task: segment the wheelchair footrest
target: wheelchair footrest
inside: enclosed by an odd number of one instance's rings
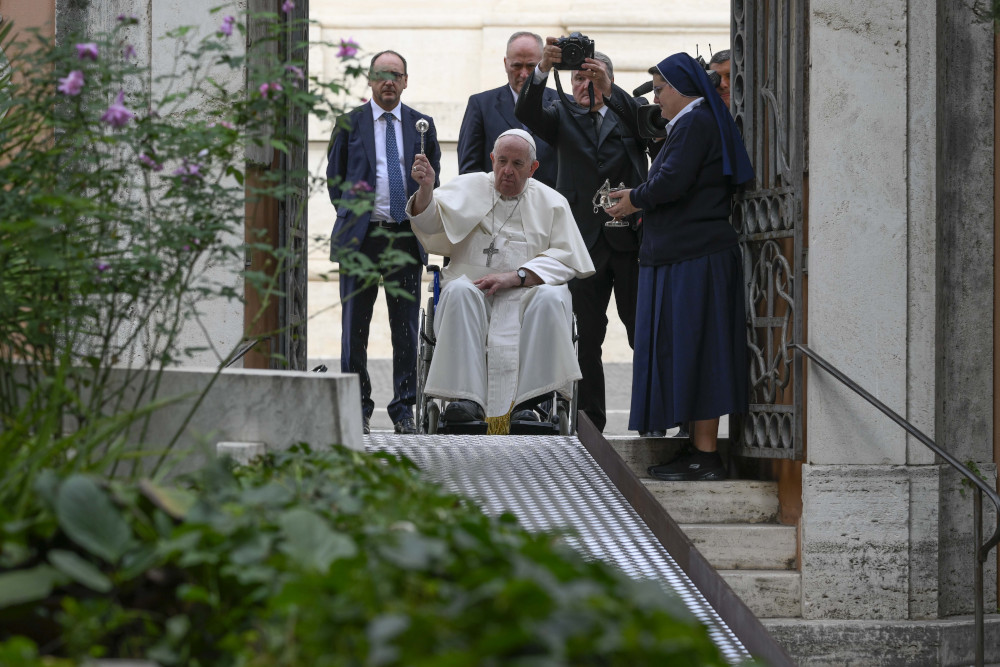
[[[439,424],[438,433],[443,434],[483,435],[486,435],[488,431],[488,424],[484,421],[478,421],[451,423],[443,421]]]
[[[510,435],[551,435],[559,433],[558,425],[547,421],[512,421],[510,427]]]

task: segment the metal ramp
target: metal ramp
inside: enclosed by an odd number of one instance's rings
[[[773,665],[794,664],[711,567],[714,579],[707,588],[718,594],[720,584],[728,594],[720,598],[732,612],[733,600],[738,608],[727,624],[718,602],[713,606],[685,570],[691,554],[682,552],[680,564],[663,544],[677,541],[659,537],[634,507],[637,499],[627,498],[612,480],[621,470],[604,470],[608,465],[597,462],[607,454],[618,456],[588,421],[580,426],[586,445],[574,436],[488,436],[436,435],[401,436],[375,432],[365,438],[367,450],[403,454],[449,491],[476,499],[488,514],[513,513],[528,530],[542,531],[568,527],[577,533],[566,542],[585,556],[611,563],[633,578],[652,579],[679,596],[690,611],[707,627],[711,638],[730,664],[737,665],[751,658],[751,653]],[[608,450],[595,457],[589,450],[602,444]],[[657,504],[667,522],[677,527]],[[650,513],[640,504],[644,517]],[[697,576],[704,579],[704,567]],[[661,517],[653,526],[664,524]]]

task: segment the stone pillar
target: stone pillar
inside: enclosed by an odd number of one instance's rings
[[[938,0],[937,98],[939,163],[937,183],[938,304],[937,405],[938,443],[962,462],[973,461],[993,480],[993,418],[994,198],[994,40],[989,24],[976,23],[968,5]],[[940,614],[945,615],[972,612],[972,495],[961,486],[958,476],[950,472],[942,476],[940,511],[941,579]],[[991,573],[987,581],[987,610],[996,608],[995,558],[990,558]]]

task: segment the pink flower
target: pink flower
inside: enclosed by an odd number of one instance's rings
[[[90,59],[95,62],[98,58],[98,47],[96,43],[79,43],[75,45],[77,51],[78,59]]]
[[[123,53],[124,60],[128,60],[136,56],[136,52],[134,48],[131,44],[126,44]]]
[[[363,180],[359,180],[354,183],[351,188],[350,191],[356,195],[362,193],[372,192],[374,190],[371,186],[367,181]]]
[[[115,128],[121,128],[135,117],[134,113],[127,109],[124,105],[124,95],[123,91],[119,91],[115,102],[109,106],[105,113],[101,116],[101,120]]]
[[[85,82],[83,73],[79,70],[73,70],[64,78],[59,79],[58,91],[68,95],[74,96],[79,94]]]
[[[280,83],[276,82],[266,83],[260,85],[259,90],[263,98],[267,99],[269,97],[269,93],[272,92],[282,91],[283,89]]]
[[[220,33],[226,36],[231,36],[233,31],[233,27],[235,22],[235,17],[228,15],[223,18],[223,21],[219,29]]]
[[[302,81],[305,77],[304,73],[301,68],[293,65],[286,65],[285,70],[293,75],[298,80]]]
[[[94,265],[98,272],[102,273],[106,271],[110,268],[110,264],[103,262],[98,262]]]
[[[139,161],[147,168],[151,169],[152,171],[157,172],[162,171],[163,165],[156,162],[154,158],[144,153],[140,153],[138,157]]]
[[[355,57],[360,47],[352,38],[346,40],[342,39],[339,45],[340,47],[337,53],[338,57],[343,59]]]
[[[292,0],[285,0],[282,5],[282,11],[286,13],[290,13],[295,7],[295,2]]]
[[[138,22],[138,17],[133,14],[126,15],[124,14],[119,14],[116,20],[126,25],[137,24]]]
[[[234,126],[231,122],[227,121],[221,121],[217,123],[213,122],[209,123],[207,127],[212,128],[216,127],[217,125],[222,127],[228,130],[235,130]]]

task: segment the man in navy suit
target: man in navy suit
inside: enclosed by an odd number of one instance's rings
[[[533,73],[542,56],[543,41],[539,35],[529,32],[516,32],[509,38],[504,62],[508,83],[498,88],[475,94],[470,97],[460,130],[458,144],[459,173],[483,172],[492,173],[493,167],[490,156],[497,138],[504,132],[511,129],[523,129],[531,133],[529,129],[516,119],[514,110],[516,101],[525,82]],[[536,145],[536,158],[540,164],[533,177],[551,187],[556,185],[557,165],[555,149],[536,135],[532,135]],[[546,108],[557,98],[557,92],[546,88],[543,95],[543,103]]]
[[[385,290],[393,353],[393,399],[387,407],[397,433],[416,433],[412,409],[416,396],[416,361],[421,273],[428,256],[412,233],[405,212],[406,201],[419,187],[410,174],[415,155],[421,151],[421,137],[415,126],[421,118],[429,125],[423,141],[426,155],[438,173],[441,153],[432,119],[399,102],[407,83],[406,59],[394,51],[382,51],[372,58],[368,74],[372,100],[338,119],[331,140],[327,173],[329,194],[338,212],[331,239],[331,261],[340,262],[340,292],[342,307],[341,371],[360,375],[364,432],[369,433],[374,404],[371,398],[371,383],[367,368],[367,349],[370,323],[379,285],[353,268],[361,266],[350,254],[359,252],[372,261],[385,281],[395,282],[399,289]],[[386,261],[382,257],[387,249],[396,255],[396,261]],[[363,202],[374,195],[371,210]],[[401,252],[409,263],[397,261]]]

